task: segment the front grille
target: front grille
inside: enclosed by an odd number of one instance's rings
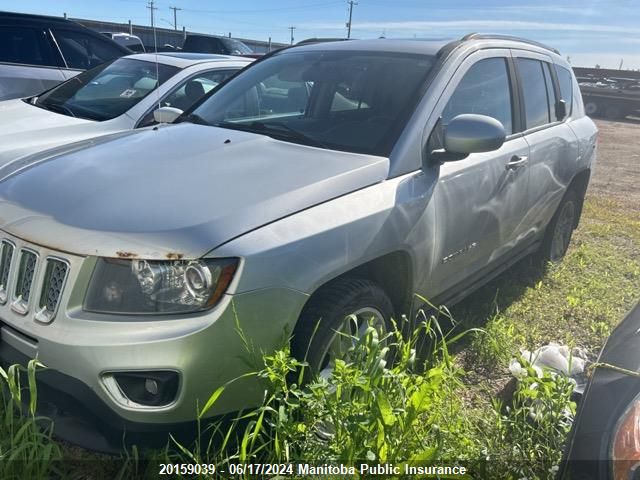
[[[16,284],[15,297],[20,299],[25,302],[29,300],[35,273],[37,260],[36,254],[28,250],[22,250],[21,255],[18,273],[18,280]]]
[[[40,301],[39,307],[52,315],[55,314],[67,274],[68,267],[66,263],[60,260],[51,258],[47,260],[47,264]]]
[[[14,250],[14,246],[6,240],[3,240],[0,245],[0,304],[4,304],[7,300],[8,284],[10,269]]]
[[[10,235],[0,237],[0,317],[4,315],[4,305],[8,305],[13,312],[24,317],[31,315],[36,322],[48,324],[52,322],[60,308],[65,287],[73,265],[73,258],[69,259],[45,247],[37,246]]]

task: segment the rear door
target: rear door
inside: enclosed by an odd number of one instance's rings
[[[17,25],[0,24],[0,100],[30,96],[38,94],[62,82],[65,78],[59,68],[60,58],[53,49],[46,32],[43,28]]]
[[[440,148],[439,130],[457,115],[469,113],[486,115],[499,120],[505,128],[507,135],[505,143],[497,151],[472,154],[462,160],[442,164],[434,195],[437,221],[435,226],[437,242],[434,246],[436,261],[424,291],[436,295],[462,286],[476,275],[480,275],[508,253],[514,252],[523,244],[526,231],[522,223],[527,207],[529,182],[528,165],[529,146],[519,132],[517,91],[509,51],[496,49],[477,52],[466,59],[458,69],[441,98],[436,110],[441,112],[441,120],[429,137],[429,151]]]
[[[566,188],[576,170],[578,151],[577,138],[566,122],[566,116],[559,119],[557,107],[558,101],[562,98],[554,65],[548,56],[527,51],[513,50],[514,62],[519,80],[521,101],[523,106],[524,137],[530,147],[529,165],[530,183],[526,223],[536,236],[541,235],[557,208]]]

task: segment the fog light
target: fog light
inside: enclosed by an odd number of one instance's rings
[[[157,395],[159,392],[159,388],[158,384],[156,380],[147,378],[145,381],[145,390],[152,395]]]
[[[104,376],[104,382],[110,392],[115,395],[120,402],[128,406],[133,407],[139,406],[146,407],[161,407],[169,405],[174,402],[177,397],[179,386],[179,373],[171,371],[138,371],[134,372],[114,372]]]

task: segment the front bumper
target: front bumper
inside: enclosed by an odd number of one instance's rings
[[[42,404],[41,414],[60,413],[96,418],[96,427],[107,427],[120,431],[141,432],[170,429],[187,425],[196,419],[199,407],[203,406],[215,390],[246,373],[259,370],[263,354],[286,345],[302,307],[308,298],[307,294],[284,288],[272,288],[225,296],[212,310],[195,315],[157,318],[91,314],[81,310],[81,299],[73,285],[81,284],[92,268],[90,259],[64,255],[69,264],[69,275],[60,302],[61,307],[52,323],[44,324],[36,321],[33,307],[27,314],[19,314],[10,307],[10,301],[0,307],[0,362],[6,365],[14,362],[25,363],[31,358],[36,358],[49,369],[38,374],[50,405]],[[136,406],[123,401],[105,385],[105,374],[109,372],[154,371],[158,370],[175,371],[181,376],[177,396],[169,405],[153,407]],[[231,383],[206,416],[214,416],[261,404],[265,386],[252,377]],[[38,247],[39,259],[55,253]],[[18,251],[22,246],[19,239],[13,239]],[[35,276],[39,278],[41,266]],[[68,439],[77,443],[83,440]]]

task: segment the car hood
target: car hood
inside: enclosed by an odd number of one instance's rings
[[[84,138],[91,134],[95,135],[99,134],[100,122],[76,118],[53,112],[31,105],[20,99],[14,99],[0,102],[0,166],[23,156],[52,147]]]
[[[0,168],[0,228],[22,239],[54,249],[80,254],[112,257],[171,258],[197,258],[223,243],[246,232],[301,210],[384,180],[389,166],[387,158],[328,150],[284,142],[261,135],[192,124],[184,123],[128,132],[93,140],[91,146],[83,148],[82,142],[34,155]]]

